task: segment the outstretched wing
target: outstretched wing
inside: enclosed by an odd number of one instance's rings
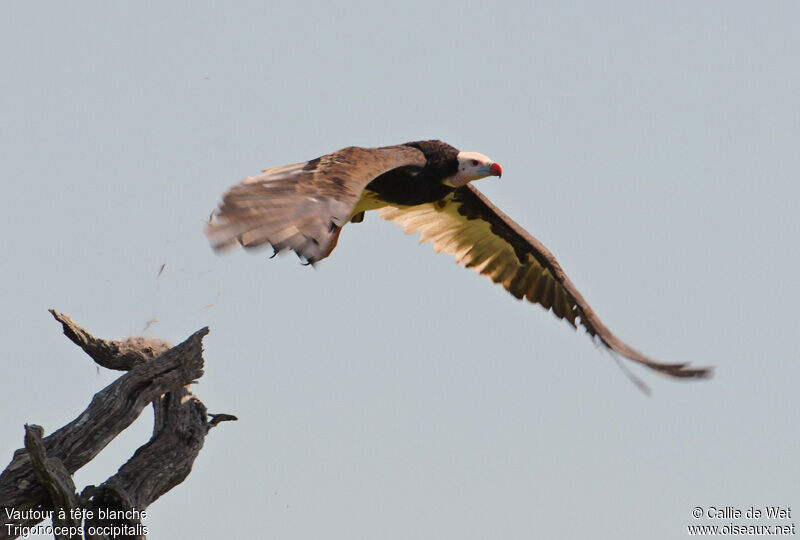
[[[271,244],[277,253],[290,248],[308,262],[313,263],[327,256],[335,244],[340,228],[345,224],[356,205],[365,186],[376,177],[390,170],[402,167],[422,169],[426,162],[422,151],[406,146],[392,146],[379,148],[348,147],[307,162],[266,169],[259,175],[248,178],[230,188],[223,196],[222,201],[204,230],[215,250],[239,244],[247,248]]]
[[[685,378],[707,377],[712,373],[706,368],[693,368],[685,363],[669,364],[658,362],[624,343],[606,327],[567,276],[548,249],[496,207],[473,186],[468,185],[454,191],[441,201],[410,207],[389,206],[380,210],[381,217],[403,226],[407,235],[420,230],[420,242],[432,242],[436,252],[446,252],[454,256],[458,263],[489,277],[493,282],[502,284],[504,288],[518,299],[524,298],[549,310],[575,327],[579,324],[609,349],[627,358],[669,376]]]

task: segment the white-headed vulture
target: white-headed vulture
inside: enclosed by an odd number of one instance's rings
[[[430,140],[377,148],[348,147],[306,162],[270,168],[231,187],[223,196],[205,231],[215,250],[237,245],[252,248],[269,244],[277,253],[289,248],[311,265],[329,256],[335,247],[344,224],[363,221],[365,211],[379,209],[381,217],[404,227],[406,233],[420,232],[420,242],[432,242],[436,252],[448,252],[463,266],[481,273],[502,286],[515,297],[539,304],[575,327],[579,324],[593,337],[610,350],[668,376],[683,378],[702,378],[710,375],[710,369],[692,367],[686,363],[664,363],[656,361],[626,344],[608,329],[566,275],[553,255],[545,246],[495,206],[470,183],[488,176],[502,176],[502,166],[477,152],[461,152],[442,141]]]

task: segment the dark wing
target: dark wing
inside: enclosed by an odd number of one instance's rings
[[[357,203],[365,186],[376,177],[390,170],[401,167],[422,169],[426,162],[424,153],[407,145],[376,148],[349,147],[307,162],[266,169],[259,175],[248,178],[230,188],[223,196],[222,201],[204,231],[215,249],[222,249],[238,243],[247,248],[271,244],[277,253],[288,248],[293,250],[302,258],[312,263],[328,255],[335,244],[340,228],[346,223]]]
[[[667,375],[684,378],[705,377],[710,375],[710,369],[689,367],[687,363],[667,364],[656,361],[629,346],[612,333],[599,318],[567,276],[548,249],[496,207],[473,186],[468,185],[454,191],[441,201],[410,207],[387,206],[380,211],[381,217],[403,226],[407,235],[420,230],[420,242],[432,242],[436,252],[446,252],[454,256],[458,263],[489,277],[494,283],[501,283],[506,290],[519,299],[525,298],[550,310],[558,317],[567,320],[574,328],[579,323],[595,338],[608,348],[627,358]]]

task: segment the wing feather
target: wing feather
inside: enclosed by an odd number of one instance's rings
[[[230,188],[223,196],[222,201],[204,230],[214,248],[218,250],[241,244],[245,249],[271,244],[277,253],[290,248],[308,262],[313,263],[328,255],[335,244],[339,230],[346,223],[357,203],[365,186],[376,177],[397,167],[422,168],[425,164],[424,154],[415,148],[402,145],[378,148],[349,147],[310,161],[266,169],[260,174],[246,179]]]
[[[458,263],[490,278],[494,283],[501,283],[506,290],[518,299],[524,298],[543,307],[576,327],[578,323],[593,337],[609,349],[665,375],[682,378],[700,378],[710,376],[711,370],[707,368],[694,368],[685,363],[664,363],[656,361],[626,344],[607,328],[566,275],[553,255],[545,246],[497,208],[473,186],[467,185],[452,192],[441,202],[410,206],[387,206],[380,211],[381,217],[402,226],[408,235],[420,230],[420,242],[432,242],[437,253],[443,251],[452,254]]]

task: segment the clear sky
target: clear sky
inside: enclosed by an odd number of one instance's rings
[[[798,2],[370,2],[366,3],[172,2],[4,3],[0,21],[2,186],[0,444],[3,467],[22,443],[24,422],[43,424],[47,434],[73,419],[116,374],[100,371],[64,337],[46,309],[62,310],[101,338],[140,334],[147,320],[158,319],[145,333],[177,343],[206,324],[206,374],[194,390],[212,412],[236,413],[241,420],[212,430],[188,480],[150,507],[151,538],[273,538],[285,539],[684,538],[695,507],[787,505],[800,513],[797,381],[800,377],[797,331],[800,140]],[[503,165],[504,175],[477,184],[495,203],[547,245],[596,311],[620,337],[658,359],[717,366],[713,381],[680,384],[631,366],[655,391],[646,398],[592,341],[538,307],[519,301],[373,214],[345,229],[335,252],[316,269],[302,267],[293,255],[268,261],[268,253],[215,256],[202,233],[203,223],[226,187],[269,166],[303,161],[348,145],[376,146],[438,137],[461,149],[483,152]],[[74,477],[79,487],[105,480],[150,436],[150,412]]]

